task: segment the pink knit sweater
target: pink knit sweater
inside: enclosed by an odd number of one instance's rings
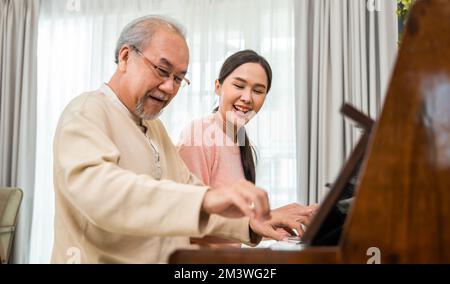
[[[201,119],[194,120],[182,133],[177,147],[181,157],[191,172],[203,181],[204,185],[208,185],[213,188],[229,184],[245,178],[240,158],[239,147],[223,132],[223,121],[220,114],[217,112]]]

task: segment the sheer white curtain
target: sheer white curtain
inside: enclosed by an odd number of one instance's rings
[[[0,187],[9,186],[22,188],[24,194],[19,213],[14,240],[14,246],[13,263],[22,263],[28,260],[31,226],[31,219],[33,211],[34,183],[35,172],[34,168],[36,129],[36,79],[37,63],[36,56],[37,34],[37,26],[39,10],[39,1],[0,0]]]
[[[54,205],[52,175],[52,142],[57,120],[65,105],[79,93],[98,88],[101,83],[108,81],[114,71],[113,52],[118,35],[125,24],[137,17],[148,14],[166,15],[176,19],[186,27],[191,58],[189,74],[192,85],[180,92],[161,117],[172,138],[176,140],[181,130],[189,120],[211,113],[216,101],[213,89],[213,83],[225,58],[236,51],[247,48],[255,50],[267,58],[273,69],[274,76],[272,89],[262,111],[248,126],[249,135],[259,149],[259,161],[257,175],[257,183],[269,191],[273,207],[297,200],[294,95],[294,2],[289,0],[90,0],[42,0],[40,15],[38,47],[38,96],[36,188],[31,247],[31,263],[45,263],[49,261],[52,246]]]
[[[320,201],[326,193],[327,189],[324,185],[329,182],[333,182],[347,157],[356,143],[360,133],[348,121],[344,121],[339,111],[344,102],[350,103],[374,119],[381,109],[387,85],[396,56],[398,35],[396,9],[398,3],[394,0],[296,0],[296,89],[299,93],[296,97],[297,132],[298,142],[299,200],[304,203]]]

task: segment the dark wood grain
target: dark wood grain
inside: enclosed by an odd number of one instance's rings
[[[376,247],[381,250],[381,263],[450,263],[450,83],[450,0],[422,0],[413,7],[381,116],[375,127],[375,132],[369,150],[355,204],[345,228],[342,245],[342,261],[353,263],[364,263],[367,259],[366,251],[370,247]]]
[[[339,263],[339,252],[337,247],[329,247],[327,248],[312,248],[306,249],[300,252],[290,251],[275,251],[268,249],[209,249],[187,250],[179,250],[172,254],[169,260],[169,263],[174,264],[304,264],[308,263],[323,264],[334,264]]]

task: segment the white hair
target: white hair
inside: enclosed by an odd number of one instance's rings
[[[116,44],[115,53],[115,63],[118,63],[119,52],[122,47],[126,45],[130,46],[134,46],[140,50],[144,50],[150,42],[155,31],[161,28],[165,28],[173,31],[177,33],[185,40],[185,29],[179,23],[174,20],[167,17],[151,15],[147,15],[136,19],[131,22],[124,27]]]

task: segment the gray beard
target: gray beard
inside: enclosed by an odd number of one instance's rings
[[[145,97],[140,98],[136,106],[135,111],[135,112],[138,116],[140,118],[143,120],[152,120],[156,119],[162,114],[163,110],[162,108],[161,111],[155,114],[150,114],[145,112],[144,107],[144,102],[147,98],[147,96],[143,96]]]

